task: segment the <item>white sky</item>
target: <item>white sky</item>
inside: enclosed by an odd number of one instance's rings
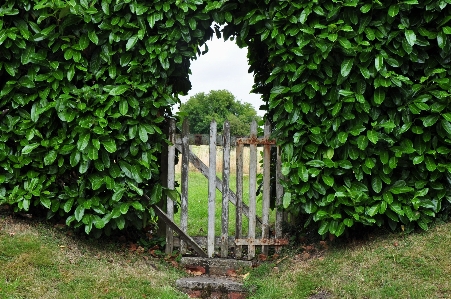
[[[251,103],[254,107],[258,115],[263,116],[264,111],[259,111],[259,106],[264,104],[259,95],[250,93],[253,83],[253,75],[248,73],[247,48],[240,49],[233,41],[226,41],[215,38],[207,42],[209,51],[204,55],[199,56],[195,61],[191,61],[191,72],[190,79],[192,86],[188,96],[180,97],[182,102],[186,102],[189,98],[197,93],[202,92],[208,93],[211,90],[218,90],[225,89],[231,92],[238,101]],[[177,106],[175,110],[179,110]]]

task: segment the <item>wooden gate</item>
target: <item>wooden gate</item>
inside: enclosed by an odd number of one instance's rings
[[[271,161],[270,152],[271,147],[275,145],[275,141],[270,139],[270,125],[268,121],[265,125],[264,134],[262,138],[257,137],[257,125],[255,121],[251,124],[249,137],[243,138],[231,137],[229,121],[225,122],[222,136],[217,135],[217,125],[215,121],[210,122],[210,135],[190,135],[188,123],[184,121],[181,135],[176,134],[175,120],[171,120],[169,137],[172,144],[168,150],[168,179],[167,186],[170,190],[175,188],[175,155],[176,149],[181,152],[181,189],[180,226],[174,222],[174,202],[168,197],[166,213],[156,206],[156,214],[167,223],[166,238],[166,253],[170,254],[177,245],[183,255],[186,251],[188,246],[202,257],[213,257],[215,246],[220,247],[220,257],[228,257],[229,248],[234,248],[236,258],[242,258],[243,246],[247,246],[247,259],[255,258],[255,247],[260,245],[264,254],[268,254],[268,246],[276,246],[276,251],[280,251],[280,246],[288,244],[288,240],[282,238],[282,230],[283,212],[277,210],[275,220],[274,235],[270,237],[269,225],[270,205],[270,165]],[[188,174],[190,161],[208,180],[208,229],[206,242],[200,237],[192,237],[187,234],[188,222]],[[262,214],[260,218],[256,213],[257,171],[257,145],[263,145],[263,179]],[[249,206],[243,202],[243,146],[250,146],[249,179]],[[215,237],[215,230],[216,188],[222,193],[221,237]],[[236,194],[230,188],[230,152],[231,144],[236,145]],[[277,147],[277,158],[275,178],[276,182],[276,206],[280,207],[282,203],[283,189],[279,182],[281,177],[279,149]],[[208,167],[191,151],[189,145],[209,145],[209,163]],[[216,176],[216,146],[222,146],[223,152],[223,159],[222,180]],[[236,206],[235,236],[229,236],[229,202]],[[248,236],[242,236],[243,216],[248,217]],[[261,225],[262,236],[256,237],[256,225]],[[205,252],[201,245],[207,247]],[[174,231],[179,237],[174,236]]]

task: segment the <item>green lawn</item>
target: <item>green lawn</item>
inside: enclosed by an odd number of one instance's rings
[[[59,298],[63,299],[72,298],[159,298],[163,299],[178,298],[188,298],[174,288],[174,281],[183,274],[159,259],[153,258],[145,253],[130,253],[127,248],[121,248],[120,244],[110,241],[95,240],[87,241],[82,238],[72,237],[65,234],[70,231],[57,229],[49,225],[35,222],[16,219],[0,215],[0,298],[21,298],[34,299]]]
[[[426,232],[421,231],[406,235],[379,230],[361,241],[350,236],[348,240],[323,241],[287,248],[281,256],[271,256],[257,268],[250,269],[245,281],[250,292],[250,298],[260,299],[283,298],[309,299],[362,298],[374,299],[385,298],[451,298],[451,257],[449,250],[451,243],[451,223],[441,223],[432,227]],[[188,298],[174,288],[175,280],[185,274],[162,259],[156,259],[146,253],[130,252],[123,244],[108,240],[91,240],[83,236],[72,236],[69,229],[29,220],[0,215],[0,298],[153,298]]]
[[[255,290],[251,298],[263,298],[268,299],[275,298],[369,298],[373,299],[394,298],[451,298],[451,257],[449,253],[451,242],[451,222],[434,226],[427,232],[421,231],[405,236],[400,233],[384,232],[378,236],[372,236],[365,241],[361,241],[332,244],[325,244],[329,248],[325,251],[323,245],[314,245],[318,250],[297,250],[275,268],[275,263],[267,263],[251,272],[247,281],[247,285],[251,290]]]

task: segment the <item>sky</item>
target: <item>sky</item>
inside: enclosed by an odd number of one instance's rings
[[[226,41],[215,38],[207,42],[209,51],[204,55],[199,56],[197,60],[191,61],[191,72],[190,79],[192,87],[187,96],[180,97],[182,102],[186,102],[189,98],[197,93],[202,92],[208,93],[211,90],[218,90],[225,89],[231,92],[238,101],[251,103],[254,107],[258,115],[263,116],[264,112],[258,110],[263,103],[259,95],[250,93],[253,83],[253,75],[248,73],[247,50],[246,48],[241,49],[236,45],[234,41]]]

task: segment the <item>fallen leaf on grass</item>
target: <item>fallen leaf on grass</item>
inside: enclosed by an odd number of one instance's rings
[[[130,243],[129,247],[129,251],[133,252],[137,250],[138,248],[137,244],[135,243]]]
[[[262,261],[266,261],[267,257],[265,254],[259,254],[258,256],[258,260]]]

